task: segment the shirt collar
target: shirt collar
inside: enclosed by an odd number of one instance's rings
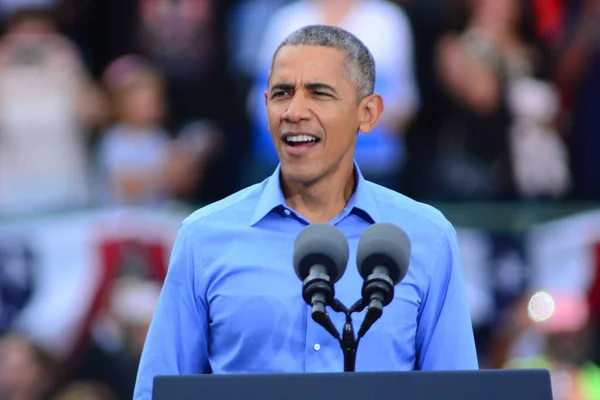
[[[280,184],[280,173],[281,167],[279,163],[272,175],[267,179],[262,193],[256,206],[250,222],[251,225],[255,225],[273,210],[286,208],[286,202]],[[360,211],[361,217],[367,217],[372,223],[380,221],[380,214],[373,194],[368,185],[369,182],[364,178],[356,162],[353,163],[357,178],[357,186],[354,194],[350,199],[346,208],[351,211]]]

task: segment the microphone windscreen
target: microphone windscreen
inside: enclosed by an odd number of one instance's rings
[[[402,229],[395,225],[390,223],[375,223],[368,227],[363,233],[359,241],[356,258],[358,271],[363,279],[366,279],[373,271],[376,266],[383,266],[387,267],[391,278],[395,285],[401,281],[407,273],[410,260],[411,244],[407,235]]]
[[[349,248],[347,240],[342,232],[334,226],[326,223],[313,223],[304,228],[298,235],[295,242],[293,258],[294,271],[300,280],[304,280],[309,274],[311,267],[315,265],[322,265],[327,269],[327,273],[333,283],[337,282],[343,275],[346,269],[349,256]]]

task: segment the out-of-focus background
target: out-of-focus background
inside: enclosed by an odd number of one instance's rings
[[[377,65],[377,88],[386,102],[385,116],[375,132],[359,137],[356,158],[367,178],[440,208],[458,229],[481,368],[551,368],[556,399],[600,400],[600,40],[600,0],[0,0],[0,400],[131,399],[140,351],[168,263],[169,252],[181,220],[193,210],[267,177],[278,162],[269,137],[262,95],[270,58],[278,43],[293,30],[312,23],[338,25],[356,34],[373,52]]]

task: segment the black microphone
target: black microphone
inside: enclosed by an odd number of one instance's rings
[[[362,299],[357,311],[362,311],[368,304],[368,309],[358,333],[359,340],[366,333],[373,323],[381,317],[384,307],[390,303],[394,296],[394,288],[406,275],[410,260],[411,246],[409,238],[402,229],[392,223],[375,223],[367,228],[363,233],[359,241],[356,260],[359,273],[364,280],[362,290]]]
[[[304,301],[312,307],[312,319],[321,325],[336,338],[340,337],[339,333],[331,321],[325,307],[334,305],[334,284],[344,275],[349,257],[349,245],[344,235],[338,228],[326,223],[315,223],[309,225],[300,232],[296,239],[294,248],[293,261],[294,270],[299,279],[303,281],[302,294]]]

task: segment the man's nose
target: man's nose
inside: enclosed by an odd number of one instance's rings
[[[309,100],[304,92],[298,90],[293,96],[288,104],[288,108],[287,109],[282,116],[284,120],[292,122],[300,122],[298,121],[309,119],[311,114],[310,109]]]

